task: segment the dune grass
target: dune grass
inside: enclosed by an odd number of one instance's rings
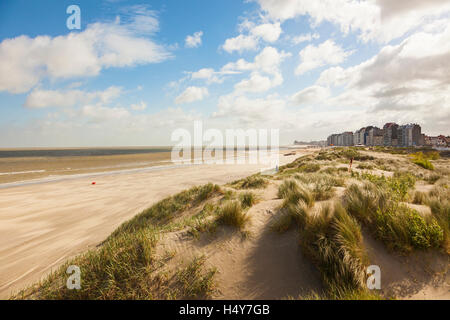
[[[179,283],[179,288],[176,289],[176,298],[204,299],[211,295],[215,288],[214,278],[217,272],[217,268],[206,268],[205,265],[206,259],[204,255],[199,257],[195,257],[188,265],[177,272],[175,276],[176,278],[176,282]]]
[[[315,201],[313,193],[304,185],[299,184],[293,179],[287,179],[279,186],[278,193],[278,197],[284,199],[284,206],[289,203],[296,203],[301,200],[305,202],[309,207],[313,206]]]
[[[342,292],[349,292],[357,290],[365,290],[365,272],[368,261],[367,255],[362,240],[362,236],[359,224],[353,217],[351,217],[341,205],[337,203],[332,206],[327,204],[322,207],[319,213],[315,215],[307,214],[302,216],[300,226],[300,244],[306,254],[311,258],[320,271],[325,285],[330,294],[338,295]]]
[[[232,200],[226,202],[221,208],[219,212],[217,220],[219,223],[235,227],[241,230],[245,227],[245,225],[249,222],[250,218],[243,210],[240,202],[236,200]]]
[[[412,198],[412,203],[416,204],[423,205],[427,204],[429,199],[428,196],[427,192],[415,191]]]
[[[444,234],[444,245],[447,253],[450,254],[450,188],[445,184],[441,184],[435,186],[430,192],[429,197],[427,203],[440,226],[443,230]]]
[[[399,202],[395,194],[384,184],[378,186],[371,182],[367,182],[361,187],[355,184],[351,185],[346,191],[344,197],[344,202],[348,212],[354,216],[363,223],[368,226],[370,230],[392,250],[408,253],[415,249],[419,249],[438,248],[443,245],[443,231],[437,222],[435,218],[431,217],[424,218],[416,211]]]
[[[232,182],[231,185],[233,188],[240,189],[259,189],[264,188],[269,184],[268,180],[264,178],[259,175],[254,175],[243,179]]]
[[[241,204],[242,208],[248,208],[252,206],[257,203],[257,199],[256,195],[252,192],[244,192],[240,194],[239,197]]]
[[[217,185],[216,185],[210,183],[205,185],[191,188],[185,191],[179,193],[174,196],[163,199],[151,207],[142,212],[123,224],[112,233],[109,238],[115,237],[123,233],[133,233],[151,226],[160,226],[168,223],[180,213],[188,209],[188,208],[196,206],[209,198],[222,193],[221,188]]]

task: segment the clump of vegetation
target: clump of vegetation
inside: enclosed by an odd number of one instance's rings
[[[408,173],[400,172],[395,172],[392,177],[387,177],[383,175],[380,176],[364,172],[360,175],[358,175],[361,179],[366,180],[371,182],[380,188],[389,190],[392,194],[399,201],[404,201],[408,196],[409,189],[413,188],[416,180],[414,176]]]
[[[126,233],[136,232],[151,226],[160,226],[166,224],[180,213],[191,207],[195,206],[211,197],[221,194],[221,187],[210,183],[199,187],[194,187],[170,197],[162,200],[157,203],[123,224],[111,234],[109,238],[115,237],[125,232]]]
[[[444,245],[448,254],[450,254],[450,188],[445,184],[435,186],[430,192],[428,203],[433,214],[444,232]]]
[[[320,201],[327,200],[333,197],[334,195],[334,191],[333,186],[325,181],[321,181],[314,184],[313,185],[312,190],[313,196],[316,201]]]
[[[428,182],[430,184],[435,184],[440,178],[441,180],[441,175],[437,174],[431,174],[429,175],[424,177],[424,180]]]
[[[430,170],[434,170],[434,167],[430,160],[434,160],[438,158],[439,157],[439,153],[433,152],[421,153],[423,152],[417,152],[410,155],[413,163],[422,167],[425,169]]]
[[[281,233],[288,231],[291,227],[295,225],[299,226],[305,223],[305,221],[308,209],[308,205],[303,201],[299,201],[295,203],[291,202],[287,203],[281,210],[281,214],[274,221],[271,225],[272,230]]]
[[[257,201],[256,195],[254,193],[250,192],[244,192],[239,195],[239,198],[241,202],[242,207],[244,208],[248,208],[254,205]]]
[[[365,170],[373,170],[374,168],[374,166],[369,164],[367,164],[361,163],[363,164],[359,164],[357,167],[358,169]]]
[[[356,161],[361,161],[374,160],[375,158],[371,156],[365,155],[358,151],[354,148],[344,148],[339,151],[338,152],[339,157],[348,159],[348,160],[352,159]]]
[[[196,299],[205,298],[211,295],[215,287],[214,278],[217,272],[217,268],[205,268],[206,259],[204,255],[199,257],[195,257],[187,266],[176,273],[176,280],[179,284],[182,298]]]
[[[124,233],[109,240],[98,250],[88,252],[66,263],[37,286],[26,292],[22,292],[20,298],[29,297],[36,299],[52,300],[75,299],[89,300],[96,299],[152,299],[153,295],[151,279],[152,273],[155,269],[155,261],[154,252],[157,241],[157,234],[152,228],[131,233]],[[80,290],[69,290],[66,286],[67,276],[66,271],[69,265],[75,265],[80,267],[83,276]]]
[[[362,187],[355,185],[351,185],[346,191],[344,198],[344,202],[349,213],[356,217],[370,228],[377,238],[381,239],[389,248],[407,253],[415,249],[439,248],[443,243],[443,231],[434,217],[424,218],[416,211],[400,203],[398,199],[388,186],[378,185],[367,181]]]
[[[299,168],[300,171],[309,173],[314,172],[316,172],[320,170],[320,165],[315,163],[308,163],[301,165]]]
[[[240,202],[235,200],[227,201],[221,208],[219,212],[217,222],[235,227],[239,229],[243,229],[249,220],[249,216],[243,210]]]
[[[321,272],[325,284],[330,294],[335,295],[339,295],[343,292],[349,292],[365,290],[365,272],[368,261],[365,249],[363,245],[360,227],[356,220],[347,214],[346,210],[341,205],[337,204],[333,208],[329,205],[322,207],[321,211],[315,215],[303,215],[301,220],[300,231],[300,243],[306,254],[310,256]]]
[[[326,184],[332,187],[344,186],[345,184],[345,180],[342,176],[323,173],[323,171],[319,172],[321,173],[303,174],[297,174],[293,176],[293,178],[305,184]]]
[[[279,198],[285,199],[283,207],[288,203],[296,203],[301,200],[303,201],[310,207],[314,205],[314,196],[310,190],[306,186],[298,184],[295,180],[291,179],[287,179],[281,184],[279,188],[278,193]]]
[[[416,204],[423,205],[428,203],[428,197],[427,193],[419,191],[415,191],[414,194],[413,199],[413,203]]]
[[[232,182],[231,184],[234,188],[241,189],[255,189],[264,188],[268,185],[268,181],[262,177],[258,175],[253,175],[243,179]]]

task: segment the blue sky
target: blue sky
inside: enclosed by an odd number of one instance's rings
[[[433,0],[428,2],[399,0],[394,4],[386,0],[355,1],[351,0],[321,1],[316,6],[305,0],[204,1],[127,1],[123,0],[81,1],[44,0],[40,1],[4,0],[0,4],[0,147],[87,146],[116,145],[170,145],[172,131],[178,128],[191,128],[195,120],[201,120],[208,128],[280,129],[281,144],[288,144],[295,140],[325,139],[331,133],[356,129],[371,124],[380,126],[389,121],[420,123],[427,134],[449,134],[450,106],[448,68],[450,29],[449,24],[450,2]],[[81,30],[68,30],[66,7],[77,4],[81,11]]]

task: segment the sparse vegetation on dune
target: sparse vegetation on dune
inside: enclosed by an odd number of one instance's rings
[[[415,191],[414,194],[412,203],[417,204],[423,205],[428,203],[428,197],[427,193],[419,191]]]
[[[239,195],[239,198],[241,202],[241,204],[244,209],[253,206],[257,201],[256,195],[254,193],[250,192],[244,192]]]
[[[323,206],[318,214],[312,215],[305,214],[301,220],[300,229],[300,244],[306,254],[313,259],[321,273],[325,285],[329,293],[333,295],[339,295],[343,292],[351,292],[357,290],[365,290],[365,271],[368,261],[366,253],[363,245],[360,227],[356,220],[347,214],[346,210],[338,203],[333,206],[327,205]]]
[[[443,243],[443,231],[436,221],[433,217],[423,217],[416,211],[400,203],[395,193],[383,184],[378,186],[371,182],[367,182],[361,187],[355,184],[351,185],[347,190],[344,197],[344,202],[350,214],[356,217],[371,229],[375,236],[384,242],[389,248],[403,252],[410,252],[414,249],[418,249],[439,248]]]
[[[162,287],[158,271],[160,267],[160,261],[155,255],[155,249],[161,229],[166,227],[177,215],[185,210],[199,205],[206,200],[220,194],[221,190],[218,185],[208,184],[203,186],[191,188],[176,195],[162,200],[124,224],[111,234],[98,249],[92,250],[69,261],[40,283],[19,293],[15,298],[49,299],[151,299],[166,298],[173,295],[172,289],[180,284],[170,283],[166,279]],[[67,290],[66,285],[67,274],[66,270],[69,265],[78,265],[83,272],[82,286],[80,290]],[[191,297],[185,292],[181,291],[182,297]]]
[[[301,185],[291,178],[287,180],[283,181],[279,188],[278,193],[279,198],[284,199],[284,207],[288,203],[296,203],[301,200],[303,201],[310,207],[314,205],[314,196],[311,191],[305,185]]]
[[[123,224],[111,234],[110,238],[126,233],[136,232],[151,226],[160,226],[166,224],[174,218],[180,213],[216,195],[221,194],[221,187],[210,183],[199,187],[194,187],[192,188],[160,201],[154,205]]]
[[[254,175],[243,179],[235,181],[231,183],[231,186],[237,189],[254,189],[265,188],[268,184],[268,180],[264,178],[259,175]]]
[[[430,170],[434,170],[434,166],[431,162],[430,160],[435,160],[439,159],[439,154],[440,153],[431,151],[425,153],[421,152],[417,152],[410,155],[413,163],[422,167],[425,169]]]
[[[240,202],[236,200],[232,200],[226,202],[221,208],[218,215],[218,222],[227,225],[235,227],[239,229],[243,229],[248,222],[249,222],[250,218],[243,210]]]
[[[429,198],[427,202],[432,212],[439,224],[443,230],[444,234],[444,245],[448,254],[450,254],[450,191],[449,187],[445,184],[441,185],[437,185],[430,191]]]
[[[206,259],[204,255],[199,257],[196,257],[185,267],[176,273],[176,282],[179,283],[179,287],[172,291],[175,295],[174,298],[186,298],[197,299],[206,298],[214,291],[215,287],[214,278],[217,272],[217,268],[206,268],[205,265]]]

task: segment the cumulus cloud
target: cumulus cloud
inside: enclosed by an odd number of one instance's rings
[[[188,35],[185,40],[185,46],[189,48],[194,48],[198,47],[202,44],[202,40],[203,32],[201,31],[197,31],[199,32],[196,32],[192,35]]]
[[[252,70],[250,78],[243,80],[235,85],[235,89],[236,93],[253,92],[264,92],[283,83],[283,78],[280,69],[281,62],[290,55],[282,51],[280,52],[275,48],[268,46],[261,51],[255,58],[253,63],[249,63],[242,59],[239,60],[235,63],[228,64],[223,67],[230,71],[235,70],[239,71],[246,70]]]
[[[116,20],[116,23],[95,23],[88,26],[84,31],[56,37],[40,36],[33,38],[26,36],[20,36],[15,38],[3,40],[0,44],[0,91],[7,91],[13,93],[24,93],[36,86],[42,80],[48,78],[52,80],[96,76],[103,69],[114,67],[128,67],[140,64],[157,63],[168,59],[171,55],[164,47],[141,35],[136,30],[145,31],[154,30],[156,24],[145,21],[133,21],[129,24],[122,24]]]
[[[352,54],[352,52],[346,51],[332,40],[329,39],[317,46],[309,45],[305,48],[299,52],[301,62],[296,70],[296,74],[299,75],[303,74],[308,71],[327,65],[336,65],[341,63],[345,61],[348,56]]]
[[[277,41],[280,36],[282,32],[282,30],[279,22],[277,23],[266,23],[258,25],[254,27],[250,30],[250,33],[256,37],[260,38],[267,42],[271,43]]]
[[[381,42],[388,42],[402,36],[411,30],[433,18],[447,15],[450,11],[450,0],[433,0],[429,1],[413,0],[381,0],[371,1],[337,0],[314,1],[304,0],[257,0],[264,12],[273,19],[285,20],[294,18],[298,16],[310,16],[312,28],[325,21],[338,25],[343,33],[355,32],[364,41],[374,40]]]
[[[200,101],[202,100],[209,95],[208,89],[205,87],[198,87],[193,86],[189,87],[181,94],[175,99],[175,103],[178,104],[190,103],[196,101]]]
[[[315,85],[304,89],[294,94],[291,99],[294,103],[299,105],[303,104],[316,103],[323,101],[325,101],[330,95],[330,91],[328,88],[320,86]]]
[[[244,35],[242,35],[242,34],[238,36],[233,38],[226,39],[225,43],[223,44],[222,48],[229,53],[234,53],[232,52],[236,51],[240,53],[246,50],[256,50],[258,46],[258,42],[256,38],[252,36]]]
[[[247,50],[256,50],[258,47],[259,41],[262,40],[266,42],[272,43],[278,40],[282,32],[281,24],[279,22],[275,23],[264,23],[257,25],[247,20],[240,24],[240,31],[248,31],[248,35],[242,34],[238,35],[237,37],[226,39],[225,43],[222,46],[223,49],[229,53],[236,51],[240,53]]]

